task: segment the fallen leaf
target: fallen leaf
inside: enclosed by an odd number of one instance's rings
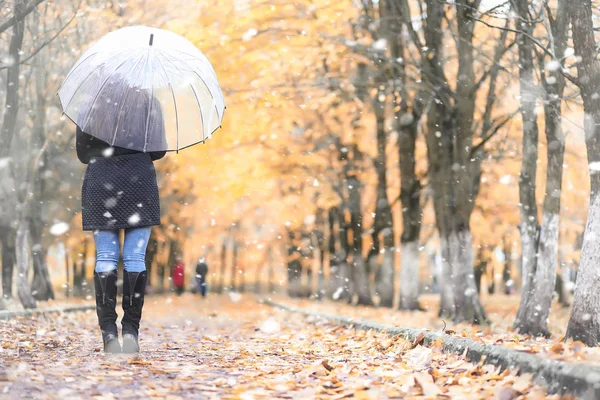
[[[127,363],[131,365],[151,365],[151,362],[146,360],[143,360],[139,358],[130,358]]]
[[[550,350],[554,353],[559,354],[563,352],[564,350],[563,344],[561,343],[554,343],[550,348]]]
[[[432,359],[432,350],[426,347],[419,346],[407,352],[404,358],[405,361],[408,366],[415,369],[422,369],[430,366]]]
[[[425,337],[425,333],[424,332],[420,332],[418,336],[417,336],[413,342],[412,347],[413,348],[414,348],[421,344],[423,341]]]
[[[421,387],[425,396],[430,397],[435,397],[443,393],[439,387],[433,382],[433,378],[427,373],[415,373],[414,376],[416,381]]]
[[[532,385],[532,375],[530,374],[524,374],[520,376],[519,376],[512,386],[513,388],[514,389],[520,393],[525,393]]]
[[[334,368],[328,362],[328,360],[323,360],[321,364],[328,372],[331,372]]]

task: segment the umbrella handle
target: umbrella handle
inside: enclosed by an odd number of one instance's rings
[[[150,46],[154,45],[153,44],[153,42],[154,34],[150,34],[149,45]]]

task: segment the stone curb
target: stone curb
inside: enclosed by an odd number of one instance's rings
[[[0,320],[7,320],[16,317],[25,317],[37,315],[41,315],[53,313],[62,313],[95,310],[95,305],[90,304],[88,305],[83,305],[60,307],[56,307],[44,309],[31,309],[27,310],[7,311],[0,311]]]
[[[391,335],[398,335],[409,341],[415,341],[420,335],[424,335],[423,344],[429,346],[441,339],[443,343],[443,352],[465,354],[468,360],[475,363],[481,362],[505,368],[519,368],[519,373],[531,373],[536,383],[546,387],[550,394],[571,394],[583,399],[600,399],[600,368],[592,365],[580,363],[572,363],[544,358],[536,355],[517,351],[494,345],[485,345],[471,339],[455,337],[444,333],[421,329],[396,327],[363,320],[358,320],[342,316],[327,314],[289,306],[268,300],[262,300],[263,304],[292,313],[297,313],[314,317],[334,323],[353,327],[360,330],[370,330],[389,333]]]

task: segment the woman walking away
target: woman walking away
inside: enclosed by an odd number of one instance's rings
[[[88,109],[94,111],[93,116],[81,115],[76,134],[76,148],[79,161],[88,165],[82,188],[82,217],[84,230],[92,231],[96,246],[96,263],[94,275],[97,314],[106,353],[139,353],[138,336],[147,278],[146,274],[145,255],[152,226],[160,224],[159,194],[153,161],[163,158],[166,151],[135,151],[127,148],[146,148],[148,143],[161,143],[166,148],[162,110],[159,102],[150,92],[139,88],[128,88],[121,95],[127,99],[126,106],[115,108],[109,97],[115,95],[108,84],[102,94],[96,97]],[[117,291],[117,265],[120,253],[120,230],[124,232],[122,257],[124,265],[122,306],[124,314],[121,321],[123,342],[122,350],[118,339],[116,303]],[[119,132],[106,132],[100,137],[110,137],[119,133],[120,141],[124,147],[113,146],[82,131],[79,126],[99,132],[117,127]]]
[[[166,151],[179,151],[205,141],[221,126],[225,108],[225,100],[213,67],[207,57],[189,40],[172,32],[145,26],[124,27],[107,34],[90,46],[70,70],[57,94],[63,111],[77,126],[77,153],[80,160],[88,166],[82,189],[83,229],[93,231],[97,249],[97,259],[94,277],[98,317],[106,352],[120,352],[115,310],[116,298],[117,264],[120,250],[119,231],[124,230],[123,318],[122,322],[123,352],[139,352],[138,337],[146,283],[145,253],[152,226],[160,223],[159,195],[153,162],[163,157]]]

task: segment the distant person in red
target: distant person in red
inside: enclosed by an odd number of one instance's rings
[[[184,265],[181,259],[178,258],[173,268],[172,279],[177,294],[180,295],[184,292],[184,281],[185,283],[184,274]]]

